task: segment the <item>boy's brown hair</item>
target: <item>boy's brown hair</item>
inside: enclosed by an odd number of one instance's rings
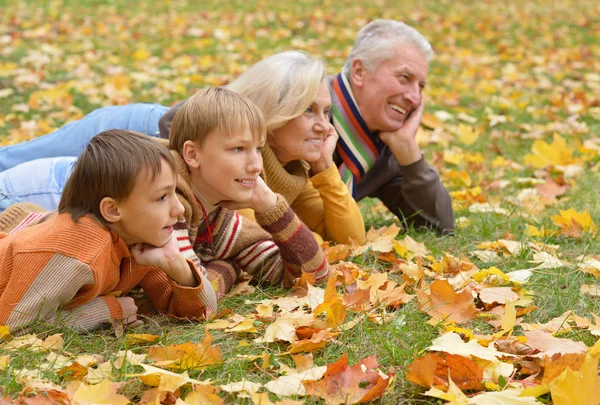
[[[169,148],[182,154],[184,143],[189,140],[193,142],[198,142],[201,146],[211,132],[220,131],[230,136],[248,127],[255,136],[262,140],[266,139],[266,128],[263,114],[254,103],[245,97],[221,87],[208,87],[197,92],[184,103],[176,114],[171,124],[169,140]]]
[[[135,185],[136,179],[140,173],[147,170],[151,177],[151,182],[161,171],[163,159],[175,174],[175,163],[168,150],[157,141],[146,135],[132,131],[114,129],[100,133],[92,138],[82,154],[77,160],[74,169],[67,182],[62,194],[58,209],[59,213],[70,213],[74,221],[88,214],[93,214],[102,224],[108,224],[100,213],[100,203],[104,197],[110,197],[119,202],[125,200],[131,193]]]

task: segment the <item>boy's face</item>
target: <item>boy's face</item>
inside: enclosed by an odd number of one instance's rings
[[[244,202],[251,199],[255,182],[262,169],[262,159],[261,150],[264,144],[264,139],[259,139],[247,127],[231,136],[216,130],[209,134],[202,145],[194,143],[196,154],[193,161],[197,163],[197,168],[190,167],[192,183],[197,189],[210,203],[215,204],[224,201]]]
[[[173,226],[177,221],[177,217],[184,212],[184,208],[178,199],[175,192],[176,184],[176,176],[166,162],[162,161],[161,171],[153,181],[148,170],[143,171],[137,176],[134,187],[130,195],[123,201],[116,205],[121,216],[120,220],[114,223],[114,227],[119,235],[129,246],[140,242],[159,247],[163,246],[172,238]]]

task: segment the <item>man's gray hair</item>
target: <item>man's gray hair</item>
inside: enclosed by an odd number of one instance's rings
[[[421,52],[428,62],[432,59],[434,54],[431,46],[424,36],[412,27],[402,22],[394,20],[389,20],[377,19],[364,26],[358,33],[354,46],[342,69],[342,73],[349,78],[353,61],[357,59],[361,60],[367,70],[372,71],[376,69],[382,62],[389,59],[393,53],[393,48],[399,44],[405,44],[414,46],[417,50]]]

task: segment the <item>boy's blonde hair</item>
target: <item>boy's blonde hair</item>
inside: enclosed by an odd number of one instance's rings
[[[263,141],[266,136],[264,116],[254,103],[247,98],[224,88],[218,87],[211,87],[200,90],[185,102],[177,112],[171,124],[169,142],[169,148],[182,154],[184,143],[188,140],[202,145],[210,133],[217,131],[222,132],[229,136],[248,127],[254,136]]]
[[[147,171],[152,182],[160,173],[162,168],[162,161],[166,162],[175,174],[175,163],[167,148],[162,145],[156,140],[146,135],[132,131],[113,129],[98,134],[92,138],[78,159],[62,193],[58,209],[59,213],[65,212],[70,213],[74,221],[88,214],[93,214],[102,224],[109,225],[100,212],[100,202],[107,196],[118,202],[122,201],[129,197],[135,185],[136,180],[140,173]]]
[[[273,55],[262,60],[251,67],[234,81],[227,85],[228,89],[247,97],[258,106],[264,115],[266,123],[266,129],[269,133],[304,113],[313,102],[320,86],[324,81],[326,74],[325,64],[300,51],[287,51]]]

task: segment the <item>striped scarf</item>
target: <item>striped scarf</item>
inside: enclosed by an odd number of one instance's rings
[[[333,124],[339,135],[339,139],[336,148],[343,161],[338,168],[342,179],[352,196],[356,199],[356,185],[362,177],[374,164],[381,151],[385,145],[375,134],[371,133],[361,116],[347,79],[340,73],[333,79]]]

